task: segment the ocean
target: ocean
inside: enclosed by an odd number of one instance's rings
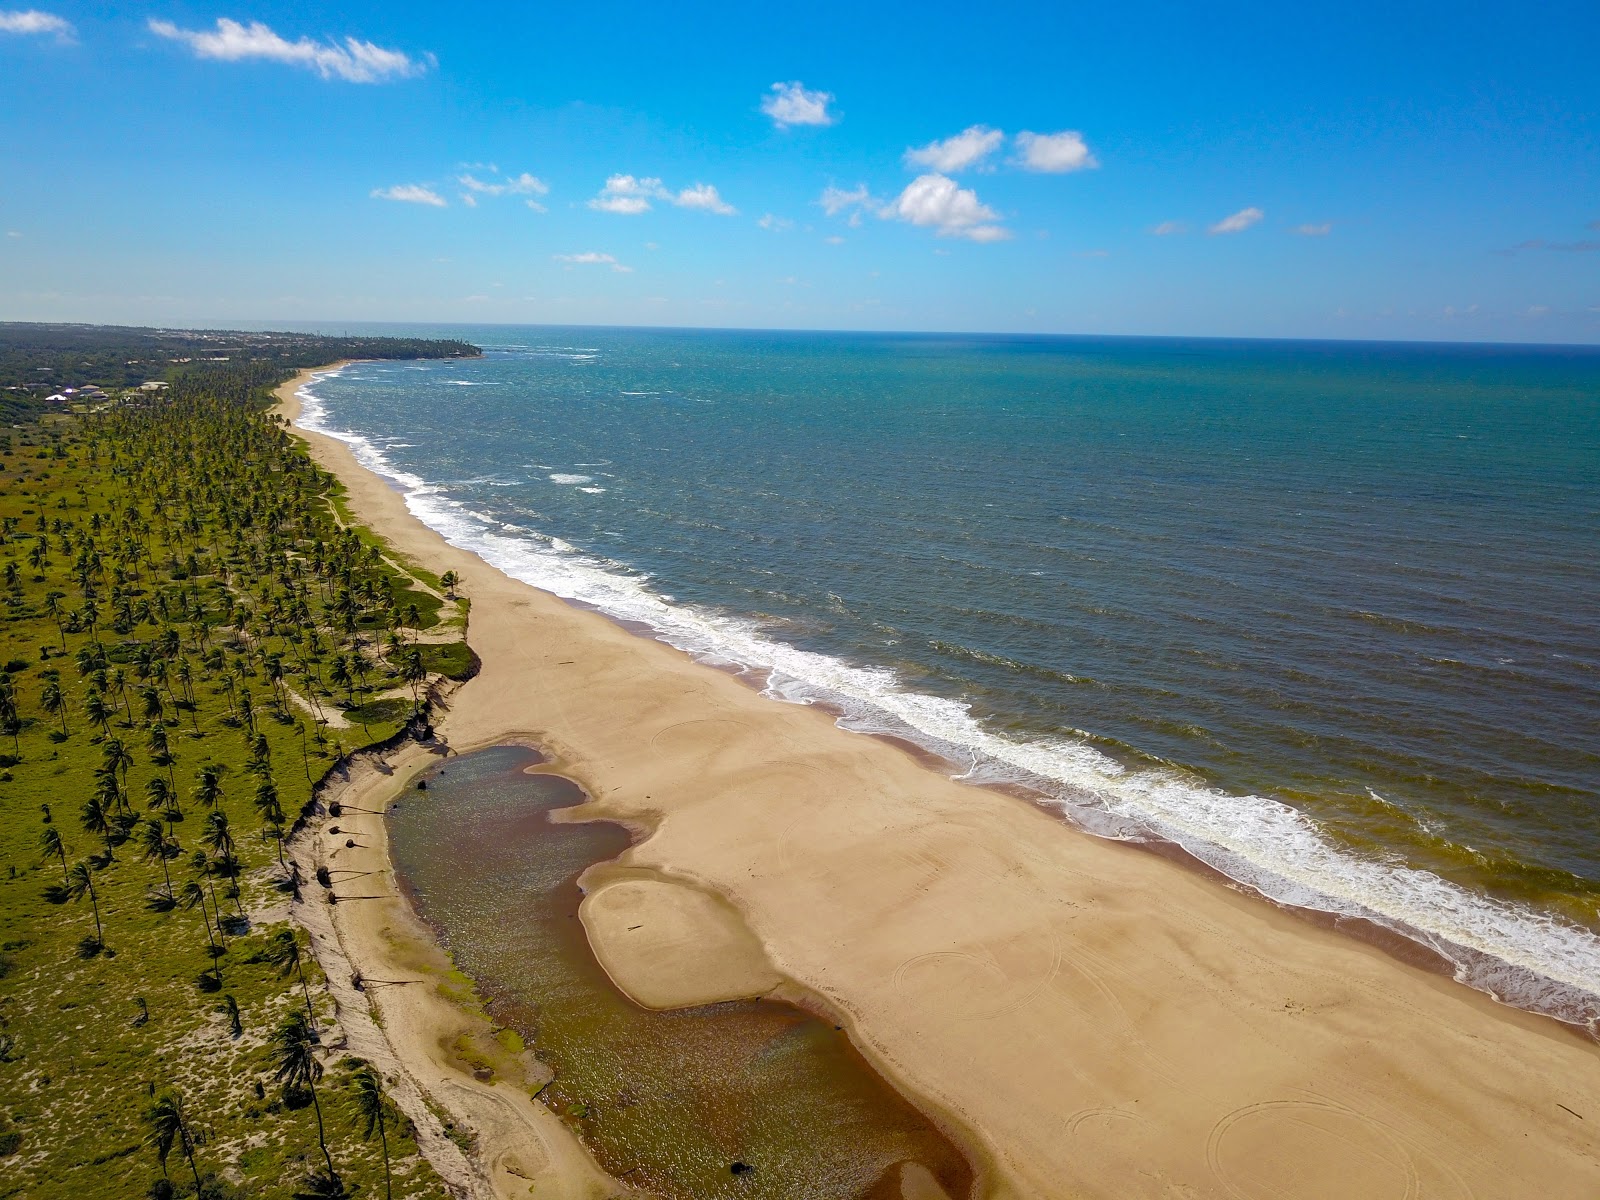
[[[412,512],[449,539],[524,581],[630,621],[709,661],[748,668],[775,698],[833,705],[847,728],[905,736],[944,757],[964,780],[1022,786],[1069,821],[1103,837],[1167,841],[1275,902],[1374,922],[1443,954],[1461,980],[1511,1003],[1600,1028],[1600,349],[1013,336],[406,326],[481,344],[481,360],[363,363],[320,376],[303,392],[305,425],[339,436],[405,493]]]

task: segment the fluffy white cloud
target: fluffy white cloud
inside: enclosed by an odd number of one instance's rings
[[[900,196],[878,212],[882,218],[905,220],[915,226],[935,228],[939,236],[960,237],[979,242],[992,242],[1010,238],[1009,231],[993,223],[999,220],[999,213],[980,202],[974,190],[960,188],[955,181],[941,174],[931,173],[920,176],[905,188]]]
[[[439,207],[447,207],[447,201],[435,191],[423,185],[409,184],[375,189],[369,194],[374,198]]]
[[[609,177],[600,193],[588,202],[589,208],[621,215],[636,215],[651,210],[651,200],[659,200],[681,207],[711,212],[720,215],[735,215],[738,211],[723,200],[715,186],[699,183],[674,193],[655,177],[640,178],[624,174],[616,174]]]
[[[1168,220],[1160,223],[1151,229],[1151,233],[1156,236],[1170,236],[1188,233],[1188,227],[1185,222],[1174,220]]]
[[[831,93],[806,89],[799,81],[771,84],[771,94],[763,98],[760,110],[770,117],[779,128],[797,125],[826,126],[834,124],[837,118],[828,112],[828,106],[835,98]]]
[[[955,172],[981,162],[1001,146],[1005,136],[1002,131],[975,124],[960,133],[942,141],[936,140],[921,148],[908,149],[903,156],[908,165],[926,167],[941,173]]]
[[[793,221],[767,212],[756,222],[760,228],[774,232],[782,232],[793,228]]]
[[[659,195],[663,189],[659,178],[639,179],[631,175],[615,174],[608,178],[601,192],[587,203],[589,207],[596,210],[625,215],[636,215],[650,210],[650,197]]]
[[[75,28],[69,21],[57,15],[37,10],[0,10],[0,33],[24,35],[52,35],[61,41],[71,41],[75,34]]]
[[[631,272],[634,268],[619,263],[613,255],[595,252],[585,252],[576,254],[558,254],[552,256],[554,260],[576,265],[602,265],[609,266],[613,271],[625,273]]]
[[[1326,236],[1330,234],[1332,226],[1331,221],[1322,223],[1309,223],[1296,226],[1292,232],[1301,236]]]
[[[664,196],[672,203],[680,207],[698,209],[721,215],[736,215],[737,210],[722,199],[714,186],[697,182],[691,187],[682,189],[674,196]]]
[[[306,36],[292,43],[261,22],[246,24],[220,17],[214,31],[184,30],[170,21],[150,19],[147,27],[157,35],[186,44],[200,58],[225,61],[266,60],[313,70],[324,78],[336,78],[355,83],[373,83],[424,74],[432,60],[416,60],[405,53],[347,36],[342,42],[317,42]]]
[[[1052,134],[1041,134],[1025,131],[1016,135],[1015,143],[1020,155],[1019,163],[1026,170],[1049,173],[1065,173],[1079,170],[1096,168],[1100,165],[1088,148],[1081,133],[1076,131],[1064,131]]]
[[[1219,221],[1210,227],[1209,233],[1213,235],[1238,233],[1248,229],[1261,221],[1264,217],[1264,212],[1260,208],[1252,206],[1241,210]]]

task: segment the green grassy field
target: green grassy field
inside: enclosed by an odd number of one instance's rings
[[[463,642],[415,642],[419,629],[458,634],[465,608],[438,595],[437,581],[401,573],[366,532],[341,527],[331,500],[332,482],[258,406],[214,399],[197,383],[150,404],[0,434],[0,1197],[195,1195],[238,1197],[386,1193],[382,1142],[361,1113],[382,1113],[395,1197],[445,1196],[398,1112],[358,1084],[303,937],[285,944],[294,885],[280,860],[280,842],[337,756],[397,734],[434,672],[464,676],[472,662]],[[340,1186],[306,1181],[324,1162],[317,1114]],[[318,1033],[309,1040],[293,1026],[309,1009]],[[158,1153],[163,1129],[170,1145],[164,1172]],[[307,903],[321,891],[305,879]]]

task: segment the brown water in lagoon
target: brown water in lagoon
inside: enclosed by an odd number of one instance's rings
[[[522,1035],[531,1050],[557,1073],[544,1098],[559,1112],[581,1111],[581,1133],[600,1162],[619,1179],[673,1200],[764,1198],[777,1200],[887,1200],[901,1195],[900,1174],[908,1162],[925,1167],[952,1197],[967,1197],[974,1181],[969,1163],[937,1127],[878,1076],[840,1030],[793,1005],[769,1001],[740,1001],[662,1012],[641,1008],[618,991],[595,959],[576,914],[581,897],[576,878],[591,865],[614,858],[630,845],[629,834],[615,822],[553,822],[550,812],[582,803],[582,790],[564,777],[527,772],[540,758],[528,749],[506,745],[462,755],[426,774],[427,790],[409,792],[390,810],[390,846],[403,884],[422,917],[442,936],[458,968],[474,979],[494,1019]],[[735,1176],[735,1161],[755,1169]]]

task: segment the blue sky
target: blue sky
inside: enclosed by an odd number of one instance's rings
[[[815,4],[791,11],[742,5],[225,4],[149,2],[0,9],[0,318],[190,323],[405,320],[1600,342],[1600,8],[1593,4],[1229,5]]]

